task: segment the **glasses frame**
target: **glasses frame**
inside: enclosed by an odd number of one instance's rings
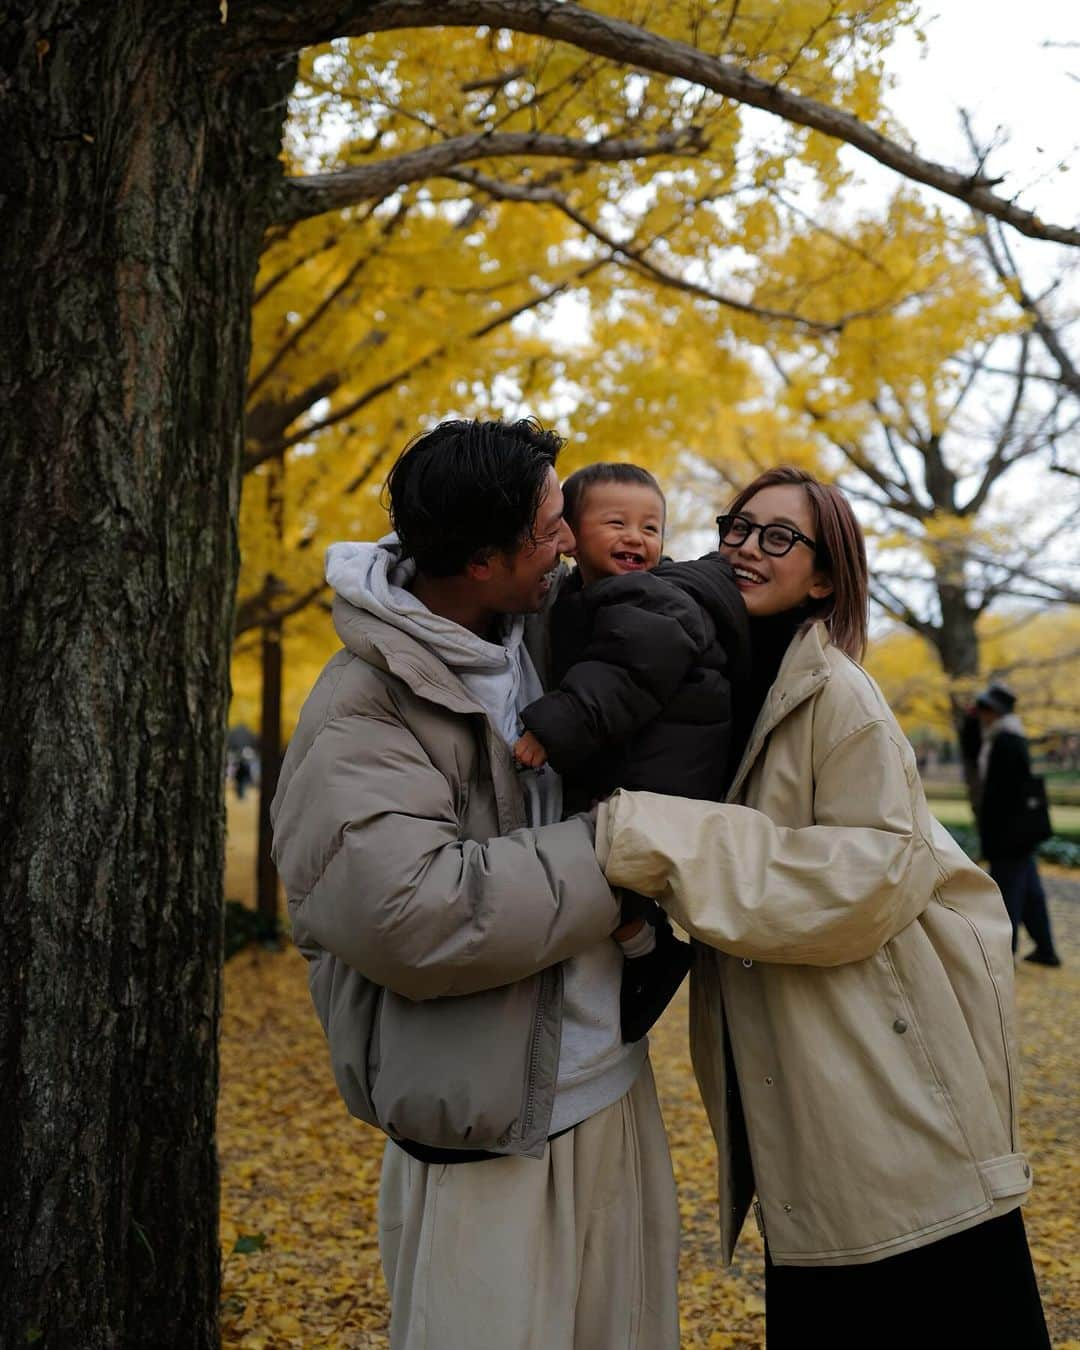
[[[790,553],[797,543],[801,543],[808,547],[816,554],[818,547],[816,541],[810,538],[794,527],[784,522],[773,521],[767,522],[754,522],[739,512],[717,516],[716,521],[721,545],[734,548],[740,547],[751,538],[755,530],[758,532],[758,544],[761,552],[770,557],[784,557]],[[779,552],[765,547],[763,531],[774,526],[788,532],[792,537],[787,547]],[[725,533],[722,522],[732,523],[736,520],[744,522],[747,527],[746,536],[736,544],[726,544]]]

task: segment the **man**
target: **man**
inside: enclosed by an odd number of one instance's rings
[[[521,616],[543,610],[560,554],[574,547],[554,466],[561,441],[532,422],[445,422],[407,446],[387,481],[394,534],[376,544],[337,544],[328,551],[327,579],[335,591],[334,622],[345,648],[330,661],[307,700],[285,759],[273,807],[275,858],[288,894],[294,937],[310,963],[309,980],[340,1090],[351,1112],[388,1133],[380,1193],[380,1248],[392,1302],[392,1350],[556,1350],[602,1346],[664,1350],[679,1344],[676,1304],[677,1222],[671,1166],[644,1042],[624,1046],[619,1026],[620,951],[610,937],[620,913],[595,859],[592,821],[584,815],[562,822],[559,780],[551,770],[517,772],[510,748],[521,732],[518,711],[542,692]]]
[[[1062,963],[1055,949],[1044,892],[1035,861],[1035,846],[1024,818],[1030,771],[1029,747],[1019,718],[1015,713],[1016,696],[1006,685],[994,681],[976,699],[976,710],[982,726],[982,741],[979,753],[980,786],[978,820],[982,853],[1001,892],[1012,922],[1014,952],[1021,920],[1036,944],[1024,960],[1056,968]]]

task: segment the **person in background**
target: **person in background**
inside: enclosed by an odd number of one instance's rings
[[[1025,825],[1025,796],[1031,773],[1029,745],[1017,713],[1015,693],[1001,682],[993,682],[976,697],[976,709],[982,725],[982,739],[979,755],[978,821],[982,853],[1000,889],[1012,924],[1012,948],[1016,949],[1021,921],[1036,945],[1023,959],[1032,963],[1056,968],[1062,964],[1054,943],[1045,894],[1037,868],[1034,843]]]
[[[1032,1177],[1020,1144],[1009,922],[997,888],[929,813],[910,745],[874,682],[859,664],[866,640],[868,572],[862,533],[844,494],[798,468],[775,468],[754,479],[718,519],[721,552],[731,562],[750,617],[754,693],[737,710],[750,721],[745,750],[725,804],[619,790],[598,807],[597,852],[610,882],[651,896],[692,936],[691,1041],[694,1066],[718,1147],[722,1257],[727,1264],[752,1197],[766,1247],[766,1336],[769,1350],[822,1345],[838,1350],[971,1346],[1048,1350],[1049,1342],[1020,1209]]]

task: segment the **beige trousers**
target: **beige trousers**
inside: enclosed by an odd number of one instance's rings
[[[547,1145],[542,1159],[510,1157],[465,1164],[423,1164],[389,1142],[384,1156],[379,1205],[381,1257],[391,1296],[391,1350],[677,1350],[679,1339],[677,1300],[678,1216],[671,1162],[649,1061],[626,1096]]]

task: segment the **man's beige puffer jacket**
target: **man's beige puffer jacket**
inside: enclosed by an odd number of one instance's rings
[[[464,686],[430,650],[400,630],[338,599],[334,619],[347,648],[331,659],[306,702],[286,756],[272,808],[275,860],[286,890],[295,940],[308,959],[311,994],[327,1035],[336,1081],[350,1112],[395,1136],[438,1147],[541,1156],[547,1136],[559,1060],[562,984],[558,963],[608,938],[618,921],[618,907],[595,859],[592,823],[583,816],[537,830],[525,829],[522,796],[510,751]]]

